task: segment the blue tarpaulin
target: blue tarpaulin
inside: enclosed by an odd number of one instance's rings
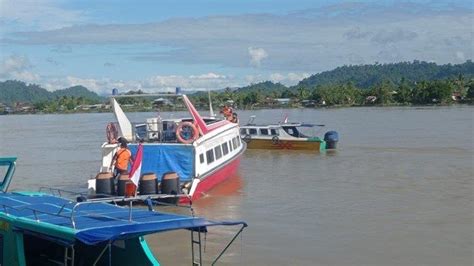
[[[213,221],[202,218],[150,211],[140,208],[134,208],[131,213],[132,221],[129,220],[129,208],[99,202],[82,205],[76,208],[73,216],[71,213],[76,202],[72,202],[63,198],[47,195],[26,195],[14,193],[0,193],[0,204],[4,209],[3,213],[8,212],[9,218],[13,219],[12,225],[15,230],[21,231],[40,232],[45,235],[69,241],[74,239],[89,245],[94,245],[98,243],[131,238],[159,232],[182,229],[199,230],[204,231],[207,226],[226,225],[241,225],[246,226],[246,222],[236,221]],[[71,235],[66,235],[64,229],[69,229]],[[73,227],[71,217],[74,217],[75,227]]]
[[[141,172],[143,173],[147,173],[151,172],[156,174],[159,179],[167,172],[176,172],[179,176],[181,181],[191,180],[194,175],[194,159],[193,146],[189,145],[165,144],[143,144],[143,158]],[[130,144],[129,147],[133,155],[135,155],[138,145],[136,144]]]

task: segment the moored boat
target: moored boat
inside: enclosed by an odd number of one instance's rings
[[[328,149],[335,149],[339,140],[338,133],[334,131],[327,131],[323,139],[315,135],[318,129],[325,126],[324,125],[304,123],[291,123],[286,121],[280,123],[261,125],[254,124],[250,122],[240,128],[241,137],[247,144],[247,148],[252,149],[286,150],[301,150],[324,151]]]
[[[116,142],[118,136],[126,138],[129,142],[129,147],[132,153],[136,152],[140,142],[143,146],[143,160],[141,168],[142,173],[152,174],[156,175],[160,185],[165,175],[175,172],[179,179],[179,193],[187,194],[189,197],[184,197],[179,201],[195,200],[201,197],[215,186],[236,173],[239,165],[241,156],[247,147],[240,137],[238,124],[212,117],[206,118],[200,115],[186,95],[175,95],[182,98],[191,116],[182,118],[164,119],[157,117],[151,118],[139,123],[131,123],[113,96],[110,100],[117,122],[110,124],[107,128],[108,141],[102,145],[102,161],[101,172],[107,172],[113,156],[120,146]],[[161,188],[159,185],[156,192],[160,193]],[[95,189],[91,184],[90,189]]]
[[[213,221],[198,217],[170,214],[137,208],[133,208],[132,201],[128,207],[121,207],[96,200],[79,202],[43,193],[21,192],[7,192],[10,183],[15,169],[16,158],[0,158],[0,168],[5,175],[0,185],[0,265],[65,265],[160,265],[159,260],[155,258],[143,236],[152,234],[182,229],[191,231],[191,265],[202,265],[203,261],[201,239],[201,234],[207,232],[207,228],[221,225],[226,226],[240,226],[235,235],[214,260],[212,264],[217,261],[247,225],[241,221]]]

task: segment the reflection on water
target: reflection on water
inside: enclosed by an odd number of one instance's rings
[[[330,130],[339,131],[340,139],[337,151],[315,152],[247,150],[242,159],[239,174],[212,191],[193,206],[197,214],[213,219],[235,219],[248,221],[249,226],[224,258],[223,264],[258,265],[473,265],[473,149],[473,107],[437,107],[433,108],[365,108],[238,111],[242,121],[246,121],[252,115],[257,115],[256,123],[275,122],[281,119],[283,112],[288,113],[289,121],[301,121],[328,125],[321,133]],[[12,184],[13,189],[35,189],[45,184],[73,189],[86,188],[86,179],[98,173],[100,162],[100,145],[105,140],[104,125],[113,119],[113,114],[76,114],[72,115],[46,115],[0,116],[0,155],[18,155],[18,168]],[[146,238],[164,265],[190,265],[190,251],[189,232],[171,232]],[[207,236],[205,257],[209,259],[216,256],[238,228],[211,228]],[[131,120],[138,121],[151,115],[143,113],[134,113]],[[187,209],[164,208],[169,211],[190,214]]]
[[[209,194],[203,197],[199,200],[193,203],[197,215],[208,217],[212,217],[216,219],[223,218],[240,219],[241,215],[239,210],[242,194],[242,187],[243,185],[240,173],[237,174],[229,178],[224,182],[220,184],[210,191]]]

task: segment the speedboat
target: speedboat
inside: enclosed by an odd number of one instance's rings
[[[326,125],[297,122],[288,122],[286,118],[284,122],[272,124],[260,125],[253,123],[255,116],[252,116],[251,120],[247,124],[240,127],[241,138],[247,143],[247,148],[252,149],[286,150],[300,150],[323,151],[336,148],[339,137],[337,131],[329,131],[325,133],[324,138],[318,137],[316,133]]]
[[[100,172],[107,172],[114,154],[119,148],[117,137],[123,137],[129,141],[129,147],[134,155],[137,151],[139,142],[143,147],[143,159],[141,169],[142,173],[156,176],[158,185],[156,193],[161,193],[159,185],[168,173],[175,173],[179,178],[179,187],[175,194],[185,194],[189,197],[181,197],[180,202],[199,199],[215,186],[236,173],[240,163],[240,159],[246,148],[245,144],[240,137],[238,124],[225,120],[212,117],[205,118],[200,115],[186,95],[174,95],[181,98],[190,114],[190,117],[166,119],[156,116],[139,123],[131,123],[123,111],[116,99],[123,95],[111,96],[111,104],[117,122],[109,123],[107,127],[107,140],[102,146],[102,162]],[[89,188],[92,192],[96,190],[93,179],[89,183]],[[168,190],[163,193],[170,193]]]
[[[10,158],[0,158],[0,172],[6,173],[0,185],[0,265],[18,266],[27,265],[62,265],[66,266],[83,265],[160,265],[159,259],[154,256],[144,237],[148,235],[177,230],[185,230],[190,231],[190,251],[192,259],[191,265],[202,265],[203,261],[201,240],[206,239],[202,234],[207,232],[207,228],[218,226],[238,226],[235,235],[215,258],[212,265],[216,263],[232,243],[248,224],[242,221],[215,221],[193,216],[178,215],[137,208],[133,208],[133,202],[124,207],[106,203],[98,199],[94,200],[76,201],[40,192],[8,192],[8,187],[11,181],[15,168],[16,157]],[[169,245],[174,243],[165,243]]]

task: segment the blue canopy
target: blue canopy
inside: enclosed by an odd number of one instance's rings
[[[160,180],[164,173],[172,171],[177,173],[181,181],[186,181],[191,180],[194,176],[194,150],[192,145],[176,144],[143,144],[143,158],[141,172],[144,173],[150,172],[155,173]],[[135,144],[130,144],[129,147],[134,156],[139,145]]]
[[[79,203],[53,196],[41,194],[35,195],[28,195],[20,193],[0,193],[0,206],[3,210],[0,214],[7,212],[15,229],[42,233],[49,237],[55,237],[65,241],[73,242],[77,240],[88,245],[93,245],[103,242],[128,239],[149,234],[173,230],[185,229],[205,231],[207,226],[226,225],[240,225],[247,226],[245,222],[239,221],[213,221],[202,218],[164,213],[137,208],[133,208],[131,214],[133,220],[129,220],[129,208],[105,203],[82,203],[73,211],[74,206]]]

